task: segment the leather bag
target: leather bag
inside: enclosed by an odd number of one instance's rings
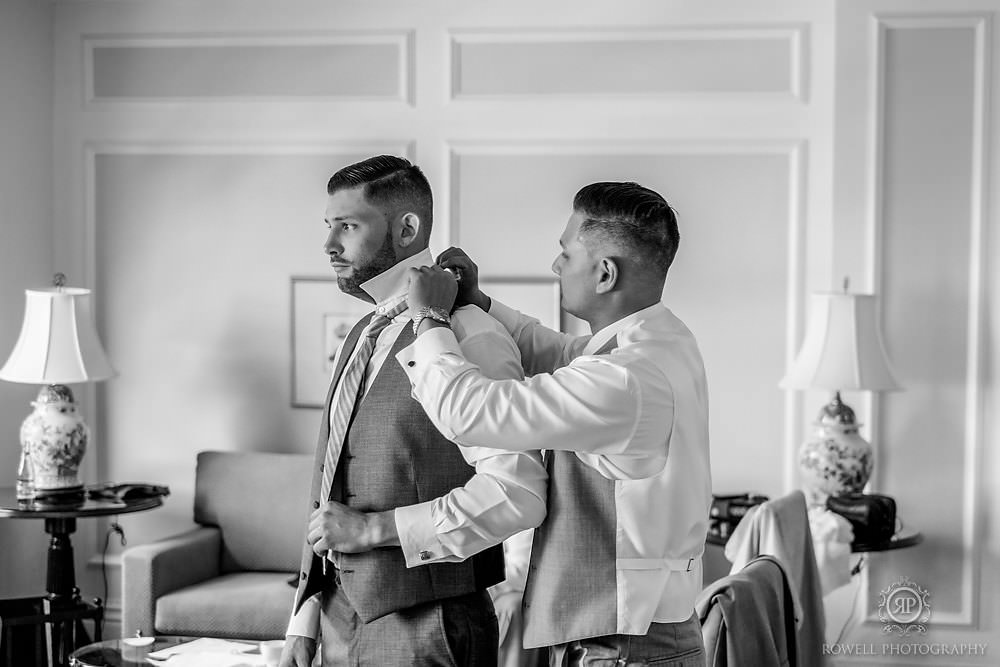
[[[826,503],[828,509],[846,518],[850,523],[854,531],[854,544],[868,545],[881,543],[889,540],[895,532],[896,518],[896,504],[893,498],[884,495],[855,493],[829,496]]]

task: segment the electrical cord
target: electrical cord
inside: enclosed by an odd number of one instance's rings
[[[107,532],[101,558],[101,568],[103,581],[104,593],[105,614],[101,616],[101,634],[103,637],[106,618],[106,608],[109,591],[107,572],[106,561],[110,540],[112,534],[118,534],[120,538],[120,543],[122,547],[126,546],[127,542],[123,527],[118,522],[118,517],[116,514],[110,524]]]
[[[857,603],[861,587],[865,583],[862,581],[857,581],[854,593],[850,607],[850,611],[841,628],[836,639],[835,644],[840,644],[847,630],[854,618],[856,611]],[[863,553],[859,558],[858,562],[851,572],[852,576],[859,574],[865,561]]]

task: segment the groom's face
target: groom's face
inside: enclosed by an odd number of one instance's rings
[[[363,193],[363,185],[356,188],[339,190],[328,197],[325,220],[329,231],[324,249],[337,276],[338,286],[343,292],[367,301],[373,300],[360,288],[361,284],[383,272],[398,262],[392,235],[391,219],[382,211],[368,202]]]

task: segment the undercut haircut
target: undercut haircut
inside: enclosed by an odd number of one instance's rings
[[[420,168],[403,158],[389,155],[379,155],[342,168],[331,177],[327,186],[328,196],[342,190],[362,187],[365,200],[382,211],[389,218],[401,213],[412,212],[419,216],[425,238],[429,238],[433,220],[433,199],[430,184]]]
[[[659,193],[632,182],[597,182],[584,187],[574,196],[573,209],[584,216],[579,231],[581,238],[599,240],[609,242],[625,254],[636,267],[653,271],[664,278],[675,256],[680,240],[675,211]]]

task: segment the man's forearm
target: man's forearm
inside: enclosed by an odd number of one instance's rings
[[[383,547],[400,546],[400,542],[396,525],[394,511],[390,510],[386,511],[368,513],[366,516],[368,527],[368,535],[367,542],[371,549]]]

